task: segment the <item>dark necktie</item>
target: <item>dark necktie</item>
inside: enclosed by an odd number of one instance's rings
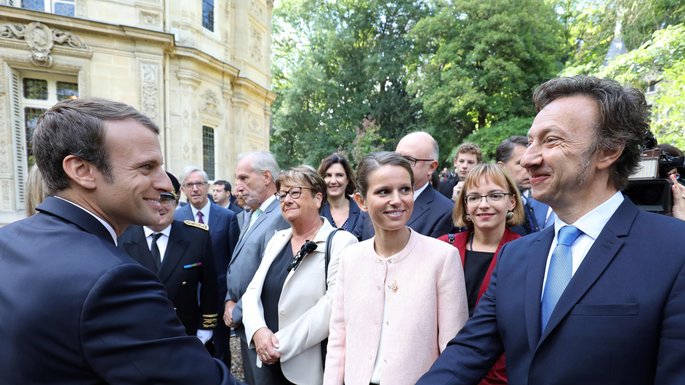
[[[152,257],[156,267],[157,271],[159,271],[161,266],[161,256],[159,248],[157,244],[157,240],[164,234],[160,233],[153,233],[152,236],[151,251]]]
[[[202,212],[200,211],[197,212],[198,219],[198,223],[204,224],[203,217],[204,216]]]
[[[557,239],[557,244],[551,256],[545,285],[542,299],[541,314],[541,322],[543,332],[558,301],[572,277],[572,256],[571,247],[576,240],[583,232],[574,226],[567,225],[562,227],[559,231]]]

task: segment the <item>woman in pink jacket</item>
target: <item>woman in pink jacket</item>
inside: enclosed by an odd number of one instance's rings
[[[413,176],[410,163],[399,154],[384,152],[369,155],[361,163],[358,170],[358,190],[354,197],[361,209],[368,213],[375,230],[375,237],[348,247],[341,256],[332,315],[324,379],[324,385],[361,385],[372,384],[395,385],[414,384],[433,362],[466,321],[468,315],[463,272],[457,250],[450,245],[417,233],[405,226],[413,210]]]

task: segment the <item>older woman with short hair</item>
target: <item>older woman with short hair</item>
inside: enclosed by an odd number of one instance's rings
[[[321,384],[323,379],[322,342],[327,338],[331,309],[331,298],[342,250],[358,241],[353,235],[344,231],[338,231],[331,239],[329,262],[325,261],[329,236],[335,229],[326,219],[320,216],[320,210],[326,196],[326,184],[313,168],[304,166],[294,168],[282,173],[276,183],[283,216],[290,224],[291,228],[276,232],[267,245],[261,263],[242,300],[244,317],[243,321],[250,347],[256,349],[258,360],[255,382],[259,385],[294,384]]]

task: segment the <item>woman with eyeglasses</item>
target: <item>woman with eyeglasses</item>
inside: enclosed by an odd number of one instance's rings
[[[435,239],[419,234],[406,226],[413,209],[413,175],[410,161],[393,151],[370,154],[361,163],[358,170],[358,190],[354,197],[361,209],[368,213],[375,231],[374,237],[345,249],[341,259],[334,301],[324,380],[325,385],[363,385],[372,384],[395,385],[413,385],[423,373],[427,371],[451,338],[460,330],[468,316],[463,276],[457,250]]]
[[[333,290],[341,253],[348,246],[357,242],[356,236],[344,231],[335,232],[328,246],[329,236],[335,229],[326,219],[320,216],[321,207],[326,198],[326,184],[312,167],[300,166],[281,173],[276,183],[282,214],[292,228],[277,232],[267,244],[262,261],[242,299],[245,331],[250,348],[256,349],[258,360],[254,376],[256,385],[300,384],[321,384],[323,376],[323,351],[328,334]],[[326,261],[327,249],[330,253]]]
[[[323,178],[327,188],[327,200],[323,203],[322,214],[333,226],[350,232],[362,241],[363,230],[367,223],[364,219],[358,206],[352,197],[356,189],[353,172],[348,159],[343,155],[338,153],[334,153],[322,160],[318,170],[319,175]]]
[[[492,164],[478,164],[470,171],[464,181],[464,186],[459,195],[453,211],[453,219],[456,227],[466,227],[467,231],[455,234],[448,234],[437,239],[450,243],[458,249],[462,259],[468,300],[469,316],[472,315],[479,298],[486,290],[497,261],[496,254],[504,244],[521,237],[509,228],[521,224],[525,218],[519,191],[510,176],[499,166]],[[507,384],[504,355],[502,356],[482,381],[480,385]]]

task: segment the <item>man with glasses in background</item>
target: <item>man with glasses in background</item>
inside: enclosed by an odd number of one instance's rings
[[[188,167],[181,178],[182,191],[186,195],[189,204],[176,210],[175,219],[180,221],[191,220],[208,226],[212,244],[212,250],[217,274],[218,300],[219,319],[223,316],[223,299],[227,294],[226,279],[226,273],[229,262],[240,233],[235,213],[212,202],[208,199],[209,181],[206,172],[198,168]],[[212,339],[215,351],[215,357],[219,358],[230,367],[230,354],[228,354],[228,341],[229,337],[228,329],[220,322],[214,331]]]

